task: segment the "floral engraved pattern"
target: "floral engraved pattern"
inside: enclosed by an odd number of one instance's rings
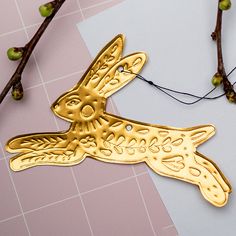
[[[80,144],[86,148],[95,147],[97,146],[96,141],[97,140],[93,137],[89,135],[84,138],[80,139]]]
[[[148,150],[152,153],[157,153],[161,151],[168,153],[172,151],[173,146],[176,147],[182,144],[184,139],[180,138],[175,139],[172,141],[171,137],[164,138],[161,142],[157,142],[159,141],[157,137],[152,138],[149,142],[149,143],[143,138],[139,139],[135,138],[130,138],[132,139],[128,140],[123,135],[119,135],[117,138],[114,133],[110,133],[104,140],[103,142],[104,146],[108,149],[114,149],[114,151],[118,154],[122,154],[126,150],[127,154],[132,155],[136,153],[136,151],[140,153],[144,153]]]

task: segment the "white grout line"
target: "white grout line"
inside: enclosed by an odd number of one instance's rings
[[[29,230],[29,229],[25,216],[22,205],[20,201],[18,193],[13,179],[12,174],[10,169],[6,158],[5,159],[5,163],[7,167],[7,171],[8,169],[10,179],[13,186],[13,188],[15,192],[17,199],[20,209],[21,213],[22,214],[25,225],[28,232],[29,236],[31,236],[31,234]],[[0,142],[1,149],[2,151],[4,156],[5,156],[3,147],[1,143]]]
[[[37,23],[31,24],[27,26],[14,30],[0,34],[0,37],[6,36],[8,35],[22,31],[24,31],[24,29],[28,29],[32,28],[36,26],[40,26],[42,23],[43,22],[39,22]],[[76,10],[59,16],[55,16],[52,21],[55,21],[62,18],[72,15],[79,13],[80,13],[80,10]]]
[[[53,202],[42,206],[31,210],[25,211],[24,214],[29,214],[36,211],[52,206],[57,205],[57,204],[65,202],[73,199],[79,197],[79,194],[75,194],[75,195],[68,197],[64,199]]]
[[[162,232],[167,230],[171,228],[174,228],[176,231],[176,228],[174,224],[170,224],[170,225],[162,227],[161,231],[162,229]],[[176,235],[177,236],[178,236],[178,231]]]
[[[78,194],[80,198],[83,210],[84,211],[87,222],[92,236],[94,236],[94,235],[91,224],[89,219],[88,214],[86,210],[85,205],[80,192],[76,178],[72,167],[71,168],[71,172],[77,189],[78,193]]]
[[[12,34],[22,31],[23,31],[23,28],[18,28],[20,29],[14,30],[0,34],[0,37],[2,37]]]
[[[170,224],[170,225],[162,227],[162,229],[166,230],[167,229],[174,227],[176,226],[174,224]]]
[[[85,16],[84,15],[81,7],[80,0],[76,0],[78,7],[82,17],[82,21],[85,20]]]
[[[112,182],[112,183],[101,186],[88,191],[82,192],[80,195],[79,193],[67,198],[50,203],[34,209],[23,212],[22,213],[2,220],[0,222],[1,223],[8,221],[21,216],[32,213],[33,212],[46,208],[57,204],[62,203],[69,200],[73,199],[77,197],[81,197],[82,196],[98,190],[100,190],[114,185],[117,184],[124,182],[137,177],[138,176],[140,176],[148,174],[147,172],[143,172],[126,178],[116,181]],[[0,142],[1,148],[2,146]]]
[[[138,177],[136,176],[140,176],[148,174],[147,172],[144,172],[140,173],[136,175],[134,175],[121,179],[108,184],[98,187],[88,191],[86,191],[80,194],[82,195],[82,196],[98,190],[104,189],[104,188],[112,186],[116,184],[118,184],[132,179]]]
[[[0,220],[0,224],[14,219],[20,217],[22,217],[22,214],[19,214],[8,218],[6,218],[2,220]]]
[[[28,87],[25,89],[24,89],[25,91],[33,89],[38,87],[43,86],[43,84],[45,85],[61,80],[69,77],[75,75],[80,74],[86,71],[84,69],[76,72],[75,72],[62,76],[56,78],[48,81],[44,81],[42,84],[42,82],[32,86]],[[10,94],[6,95],[9,96],[10,96]],[[79,83],[79,80],[78,81]]]
[[[77,0],[79,8],[79,10],[76,10],[59,16],[55,16],[55,18],[53,18],[53,21],[66,17],[72,15],[79,13],[81,13],[82,17],[82,20],[86,19],[85,18],[84,13],[83,15],[83,10],[86,10],[101,6],[101,5],[115,1],[113,0],[108,0],[92,5],[88,7],[82,8],[81,9],[80,4]],[[16,33],[24,30],[23,26],[22,28],[18,28],[18,29],[7,32],[0,34],[0,38],[5,36],[10,35],[14,33]],[[37,22],[39,23],[30,24],[32,25],[25,26],[25,29],[28,29],[36,26],[40,26],[42,22]]]
[[[139,191],[142,201],[144,205],[145,209],[150,225],[153,232],[154,236],[156,236],[156,233],[153,226],[150,215],[148,211],[146,203],[144,199],[144,198],[140,185],[139,181],[135,172],[134,166],[132,164],[132,169],[135,176],[135,178]],[[146,171],[145,173],[147,173]]]
[[[108,3],[114,2],[116,0],[104,0],[104,1],[94,4],[88,7],[82,8],[82,10],[86,10],[101,6]]]

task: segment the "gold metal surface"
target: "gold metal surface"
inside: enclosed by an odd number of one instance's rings
[[[7,151],[14,153],[21,153],[10,159],[10,166],[12,170],[17,171],[40,165],[48,165],[69,166],[77,164],[89,157],[106,162],[128,164],[144,162],[158,174],[185,181],[197,185],[205,199],[214,205],[220,207],[227,203],[228,195],[231,191],[230,185],[222,173],[213,162],[196,151],[196,147],[206,141],[215,134],[215,128],[211,125],[205,125],[189,128],[176,128],[158,125],[147,124],[123,118],[105,112],[106,99],[136,77],[133,73],[139,73],[146,61],[146,54],[139,52],[122,58],[123,44],[124,39],[123,35],[118,35],[102,50],[76,86],[58,98],[51,108],[56,115],[72,124],[67,132],[33,134],[20,136],[10,139],[6,145]],[[120,71],[119,67],[123,67],[125,71],[130,71],[130,73]]]

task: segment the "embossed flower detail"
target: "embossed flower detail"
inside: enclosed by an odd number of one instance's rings
[[[91,147],[95,147],[97,146],[95,138],[89,135],[84,138],[80,139],[80,143],[85,147],[87,148]]]

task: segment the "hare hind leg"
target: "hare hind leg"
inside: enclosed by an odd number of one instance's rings
[[[198,155],[198,153],[194,153],[190,156],[175,155],[167,157],[147,159],[146,162],[155,172],[161,175],[177,179],[191,183],[199,186],[201,192],[205,199],[215,206],[219,207],[224,206],[227,202],[230,189],[228,185],[225,181],[221,174],[215,166],[208,159],[204,159],[204,163],[210,163],[207,165],[212,168],[207,168],[199,162],[197,160],[199,157],[204,158]]]
[[[77,148],[74,152],[63,149],[56,149],[44,151],[37,151],[20,154],[10,159],[10,166],[13,171],[19,171],[33,167],[38,166],[44,165],[65,166],[70,166],[78,164],[83,161],[86,157],[87,156],[85,152],[81,149]]]

